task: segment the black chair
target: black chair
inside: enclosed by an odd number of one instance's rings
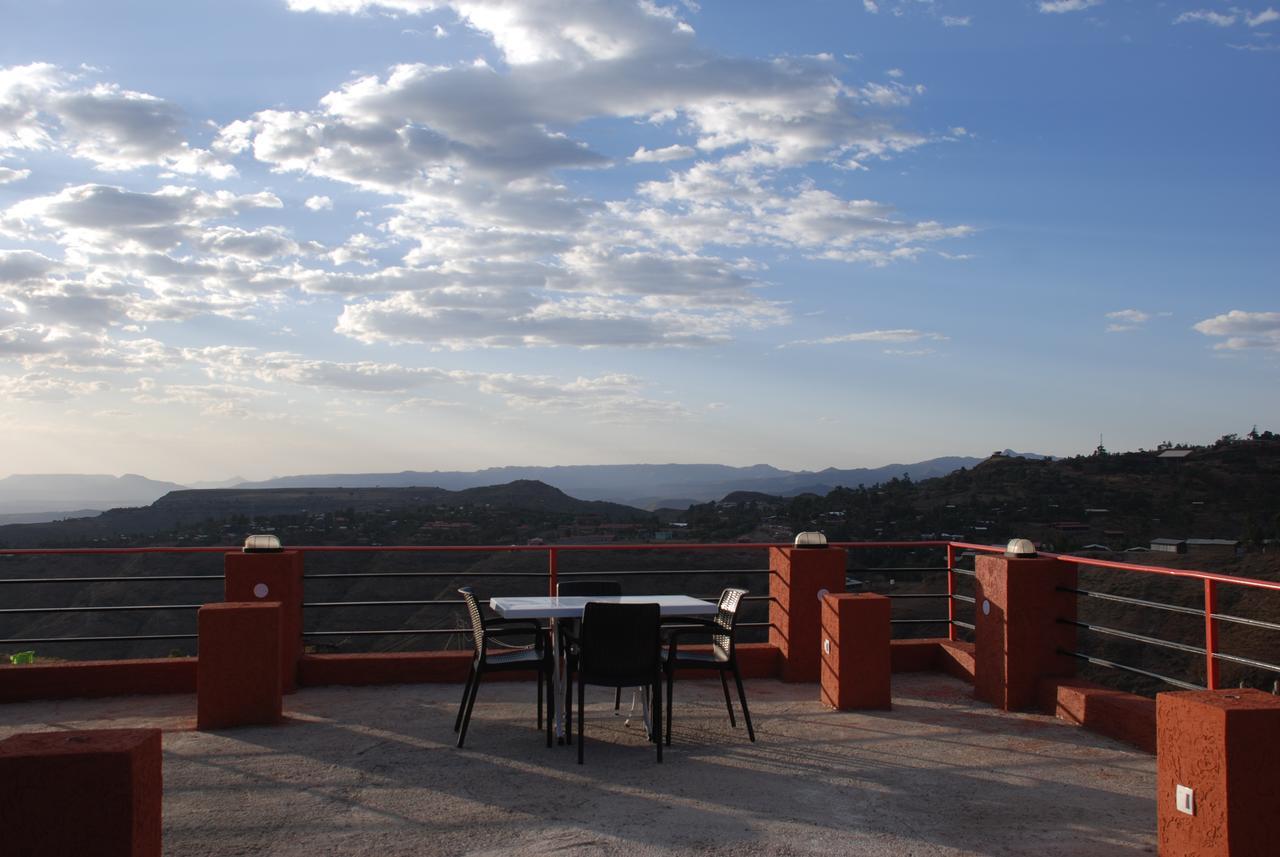
[[[622,596],[622,587],[619,582],[606,580],[574,580],[557,583],[556,592],[557,596]],[[574,668],[571,660],[576,657],[576,642],[578,635],[579,622],[575,620],[561,620],[558,624],[560,631],[560,643],[570,671]],[[569,711],[571,702],[569,688],[566,682],[564,710]],[[620,710],[621,688],[615,692],[615,711]],[[566,741],[572,742],[571,722],[566,722]]]
[[[582,765],[584,757],[584,687],[589,684],[618,688],[639,687],[649,690],[654,701],[650,709],[652,720],[651,738],[657,747],[657,762],[662,762],[661,717],[662,660],[661,653],[660,609],[658,604],[627,604],[588,602],[584,610],[577,646],[576,670],[566,676],[570,685],[577,679],[578,763]]]
[[[463,747],[481,677],[487,672],[536,670],[538,675],[537,719],[539,730],[543,727],[544,681],[546,685],[546,741],[549,748],[552,744],[555,695],[552,691],[554,663],[549,638],[545,630],[534,619],[517,619],[485,618],[473,590],[469,586],[458,589],[465,602],[470,616],[475,651],[454,727],[459,734],[456,746]],[[499,637],[533,636],[533,645],[513,646],[502,643]]]
[[[719,671],[731,726],[736,726],[726,675],[732,672],[750,741],[755,742],[755,737],[736,656],[735,635],[739,607],[748,590],[726,588],[719,598],[717,615],[713,618],[691,617],[680,617],[681,624],[697,626],[667,628],[669,647],[664,653],[664,667],[666,674],[667,706],[666,744],[671,742],[672,696],[674,675],[677,669],[706,669]],[[679,648],[680,639],[692,635],[711,636],[711,651],[695,651]]]

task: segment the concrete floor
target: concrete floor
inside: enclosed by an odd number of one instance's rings
[[[194,697],[141,697],[0,705],[0,735],[50,729],[155,726],[164,729],[164,842],[167,855],[473,855],[896,855],[1101,855],[1155,853],[1154,757],[1045,716],[1004,714],[971,700],[969,685],[938,674],[895,675],[892,712],[838,713],[818,704],[815,687],[760,680],[746,684],[759,742],[748,744],[743,727],[729,728],[718,681],[677,683],[674,742],[659,766],[641,730],[612,715],[612,692],[589,689],[586,765],[579,767],[573,747],[546,748],[534,724],[532,683],[487,683],[481,687],[466,750],[455,749],[452,725],[461,686],[429,685],[305,689],[286,699],[288,725],[208,733],[194,731]]]

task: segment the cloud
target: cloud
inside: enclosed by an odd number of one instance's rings
[[[1256,14],[1246,14],[1245,20],[1249,27],[1257,27],[1280,20],[1280,12],[1273,8],[1269,7],[1268,8]]]
[[[971,25],[972,20],[971,16],[943,16],[941,20],[945,27],[967,27]]]
[[[1214,349],[1231,351],[1248,350],[1259,350],[1280,351],[1280,312],[1253,312],[1234,310],[1196,323],[1193,328],[1206,336],[1223,337],[1222,341],[1215,344]]]
[[[1197,22],[1204,23],[1223,28],[1233,26],[1239,19],[1237,13],[1225,14],[1209,10],[1199,10],[1181,13],[1174,19],[1173,24],[1180,24]]]
[[[26,179],[30,174],[30,169],[25,169],[19,170],[0,166],[0,184],[12,183]]]
[[[1149,313],[1134,309],[1125,309],[1106,313],[1105,317],[1110,321],[1106,329],[1107,332],[1125,332],[1139,329],[1152,317]]]
[[[92,161],[100,170],[125,171],[148,166],[190,175],[201,174],[222,180],[236,174],[234,168],[207,150],[192,147],[185,137],[188,121],[180,106],[150,94],[125,89],[111,82],[87,83],[84,73],[72,73],[45,62],[0,69],[0,151],[61,149],[71,156]]]
[[[672,145],[654,150],[649,150],[641,145],[631,157],[630,161],[643,163],[652,162],[661,162],[689,158],[696,154],[697,150],[689,146],[677,145]]]
[[[102,392],[111,388],[103,381],[81,381],[57,376],[46,373],[28,373],[20,376],[10,376],[0,375],[0,397],[7,399],[38,401],[62,401]]]
[[[824,345],[854,342],[890,342],[894,343],[917,342],[924,340],[937,341],[947,341],[950,337],[934,332],[921,331],[913,329],[886,329],[858,332],[808,340],[799,340],[789,344],[794,345]],[[914,353],[912,352],[887,351],[884,353]]]
[[[306,208],[314,212],[332,210],[333,204],[330,197],[321,195],[315,195],[307,198],[304,204]]]
[[[1040,0],[1038,7],[1040,12],[1048,14],[1058,14],[1081,11],[1101,5],[1104,0]]]
[[[606,373],[593,377],[580,376],[569,381],[545,375],[464,371],[371,362],[346,363],[311,359],[287,352],[264,353],[252,348],[218,347],[185,350],[185,359],[202,366],[212,378],[232,382],[254,381],[270,385],[275,396],[281,384],[317,390],[379,396],[393,400],[387,409],[398,414],[428,404],[435,407],[447,403],[417,394],[425,390],[447,390],[461,388],[496,397],[511,409],[545,412],[573,412],[598,422],[642,422],[686,417],[690,413],[680,403],[652,398],[643,393],[649,385],[643,378],[619,373]],[[220,383],[212,389],[240,390],[244,388]],[[194,388],[206,392],[208,387]]]

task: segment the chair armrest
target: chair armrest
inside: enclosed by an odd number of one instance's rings
[[[485,639],[493,639],[501,637],[522,636],[532,635],[537,649],[541,651],[546,647],[548,641],[546,629],[537,624],[536,620],[510,620],[510,624],[494,627],[485,627]]]
[[[679,640],[683,637],[696,635],[701,636],[708,636],[725,633],[724,629],[712,620],[700,617],[681,617],[689,620],[681,624],[694,624],[698,627],[674,627],[666,629],[668,645],[668,658],[670,662],[676,660]]]

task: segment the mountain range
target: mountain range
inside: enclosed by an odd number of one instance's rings
[[[684,508],[693,503],[717,500],[734,491],[751,491],[786,497],[806,493],[825,494],[837,486],[873,485],[909,475],[914,480],[932,478],[978,464],[983,459],[961,456],[947,456],[909,464],[891,464],[876,468],[828,469],[817,471],[789,471],[766,465],[739,467],[710,464],[663,464],[539,466],[508,466],[469,471],[407,471],[388,473],[302,474],[254,482],[241,480],[185,486],[129,474],[123,476],[68,474],[13,475],[0,480],[0,523],[28,523],[89,516],[110,508],[147,506],[170,492],[189,488],[284,489],[315,488],[437,488],[454,491],[525,480],[544,482],[578,499],[606,501],[645,509]],[[1005,455],[1038,458],[1043,456],[1006,450]]]

